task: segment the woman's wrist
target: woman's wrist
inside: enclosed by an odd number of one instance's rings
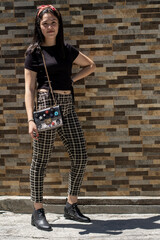
[[[32,121],[34,122],[34,121],[33,117],[32,119],[30,119],[29,118],[28,123]]]

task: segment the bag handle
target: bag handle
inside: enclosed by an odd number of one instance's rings
[[[41,51],[43,61],[45,70],[47,77],[47,81],[48,79],[49,86],[52,96],[53,99],[55,104],[54,103],[54,107],[56,105],[56,101],[54,96],[53,91],[51,84],[51,83],[48,72],[46,65],[45,58],[43,52]],[[37,104],[38,106],[37,100],[36,98],[36,111],[38,108]]]

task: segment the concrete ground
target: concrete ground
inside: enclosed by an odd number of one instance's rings
[[[13,212],[1,210],[0,213],[0,240],[31,240],[35,239],[42,240],[40,239],[59,240],[80,240],[84,239],[95,240],[111,239],[118,240],[160,240],[160,214],[86,214],[92,219],[92,223],[81,223],[65,219],[62,214],[57,214],[46,212],[46,216],[48,221],[53,227],[53,231],[47,232],[39,230],[35,227],[31,226],[30,222],[31,214],[13,213]]]

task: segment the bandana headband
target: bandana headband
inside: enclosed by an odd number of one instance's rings
[[[38,17],[39,15],[44,9],[49,8],[51,8],[54,12],[56,9],[51,5],[42,5],[40,6],[36,9],[40,9],[39,10],[37,14]]]

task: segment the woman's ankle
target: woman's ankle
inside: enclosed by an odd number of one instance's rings
[[[41,203],[34,203],[34,207],[36,211],[37,210],[43,208],[43,204]]]
[[[71,204],[77,203],[78,199],[78,197],[76,196],[68,195],[68,197],[67,202]]]

